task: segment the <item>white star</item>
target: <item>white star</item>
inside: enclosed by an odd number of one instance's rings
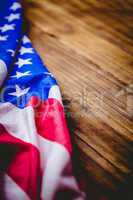
[[[21,8],[21,4],[16,2],[14,2],[10,8],[11,10],[15,11],[20,8]]]
[[[28,71],[23,73],[20,72],[16,72],[16,75],[10,77],[17,78],[18,79],[22,77],[31,75],[31,73],[32,72]]]
[[[11,56],[14,56],[15,55],[15,51],[11,49],[8,49],[7,52],[11,53]]]
[[[19,97],[24,95],[27,94],[28,90],[29,92],[30,87],[23,89],[21,89],[18,85],[14,86],[16,87],[16,92],[9,93],[9,95]]]
[[[9,24],[11,25],[5,24],[4,26],[0,27],[1,32],[5,32],[10,30],[14,30],[15,28],[15,24]]]
[[[26,44],[31,42],[29,38],[25,35],[22,40],[24,45],[25,44]]]
[[[7,41],[8,35],[2,36],[0,34],[0,41]]]
[[[28,53],[33,53],[33,48],[29,48],[21,47],[20,52],[19,50],[20,54],[21,55]]]
[[[19,61],[14,64],[17,64],[20,69],[23,65],[27,65],[32,64],[31,59],[23,59],[19,58],[18,60]]]
[[[14,14],[12,13],[8,16],[4,18],[8,20],[8,22],[11,22],[17,19],[20,19],[20,14],[18,13],[19,14]]]

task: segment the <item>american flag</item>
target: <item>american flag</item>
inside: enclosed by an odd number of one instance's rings
[[[41,60],[39,56],[33,47],[27,35],[23,30],[23,17],[22,8],[20,2],[15,0],[2,0],[0,3],[0,86],[1,90],[0,97],[0,199],[7,200],[49,200],[58,199],[81,200],[85,199],[85,195],[80,189],[72,171],[71,157],[72,151],[71,143],[68,129],[66,124],[62,101],[59,87],[52,73],[50,73]]]

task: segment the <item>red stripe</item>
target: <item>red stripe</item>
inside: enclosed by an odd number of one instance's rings
[[[27,193],[31,199],[31,200],[35,200],[39,199],[40,189],[40,179],[41,175],[40,166],[40,160],[39,153],[37,149],[37,148],[32,145],[14,137],[9,134],[1,124],[0,126],[0,168],[5,172],[15,181],[17,185],[23,189],[25,193]]]
[[[71,144],[69,132],[67,127],[63,107],[59,101],[51,98],[45,101],[41,101],[37,98],[39,97],[32,97],[28,104],[29,105],[35,108],[35,116],[37,131],[41,136],[49,140],[54,141],[66,147],[66,148],[71,154],[72,149]]]

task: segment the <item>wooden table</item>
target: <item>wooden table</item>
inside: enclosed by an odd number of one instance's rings
[[[95,186],[97,193],[101,193],[102,189],[112,195],[112,199],[133,199],[133,196],[128,197],[133,182],[132,176],[133,138],[133,126],[132,122],[133,116],[133,31],[133,0],[113,0],[109,1],[103,0],[44,0],[25,0],[25,13],[30,25],[30,36],[32,41],[42,58],[44,62],[55,76],[61,88],[65,105],[66,114],[70,125],[70,129],[75,142],[78,146],[80,163],[83,163],[84,170],[87,171],[88,189],[91,200],[98,199],[98,194],[94,195],[92,184]],[[77,173],[82,174],[81,169]]]

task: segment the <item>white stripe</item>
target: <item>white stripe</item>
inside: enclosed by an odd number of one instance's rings
[[[65,172],[67,166],[71,164],[71,159],[69,154],[67,150],[61,145],[55,142],[50,141],[45,139],[40,136],[39,137],[39,144],[41,155],[41,160],[44,171],[43,174],[42,187],[41,194],[41,198],[44,200],[44,199],[49,200],[53,200],[57,191],[63,187],[64,188],[70,189],[76,192],[77,194],[77,198],[72,200],[84,200],[85,198],[85,194],[79,190],[78,184],[77,184],[76,180],[70,172],[68,176]]]
[[[15,137],[22,140],[22,141],[30,143],[36,146],[37,148],[37,133],[34,120],[34,112],[32,108],[30,106],[23,109],[19,109],[19,108],[10,103],[3,103],[1,104],[0,105],[0,123],[3,124],[3,125],[10,134]]]
[[[41,198],[44,199],[50,200],[54,199],[54,196],[56,192],[59,188],[61,179],[62,178],[62,174],[66,166],[69,164],[70,160],[70,156],[68,152],[63,146],[58,144],[58,143],[51,142],[41,137],[40,138],[40,151],[42,152],[41,157],[42,161],[44,164],[44,170],[42,184]],[[44,155],[46,156],[43,156]]]
[[[7,74],[7,69],[6,65],[4,61],[0,59],[0,87],[2,85],[3,81],[4,81]]]
[[[73,191],[75,191],[79,192],[79,188],[77,186],[76,180],[74,176],[69,176],[65,177],[66,176],[62,177],[62,179],[60,181],[60,188],[64,188],[62,189],[67,188],[73,189]]]
[[[14,200],[12,199],[17,200],[31,200],[25,192],[11,179],[12,178],[7,175],[5,175],[4,178],[4,198],[7,200]]]
[[[58,86],[56,85],[55,85],[50,88],[48,98],[54,98],[57,99],[62,105],[62,100],[60,90]]]
[[[7,131],[12,135],[17,138],[21,139],[22,141],[30,143],[34,145],[39,149],[41,156],[41,164],[43,171],[43,178],[41,195],[42,199],[51,200],[53,199],[56,192],[60,187],[61,182],[67,185],[63,180],[64,180],[63,175],[65,168],[70,162],[70,157],[69,153],[64,146],[56,142],[51,141],[44,138],[40,136],[37,132],[34,119],[34,112],[33,107],[29,106],[23,109],[21,109],[15,106],[10,103],[3,103],[5,104],[0,104],[0,123],[3,124]],[[77,185],[76,181],[73,180],[71,175],[70,174],[66,182],[72,181],[68,188],[70,188],[77,192],[79,189]],[[80,191],[79,194],[81,194]]]

